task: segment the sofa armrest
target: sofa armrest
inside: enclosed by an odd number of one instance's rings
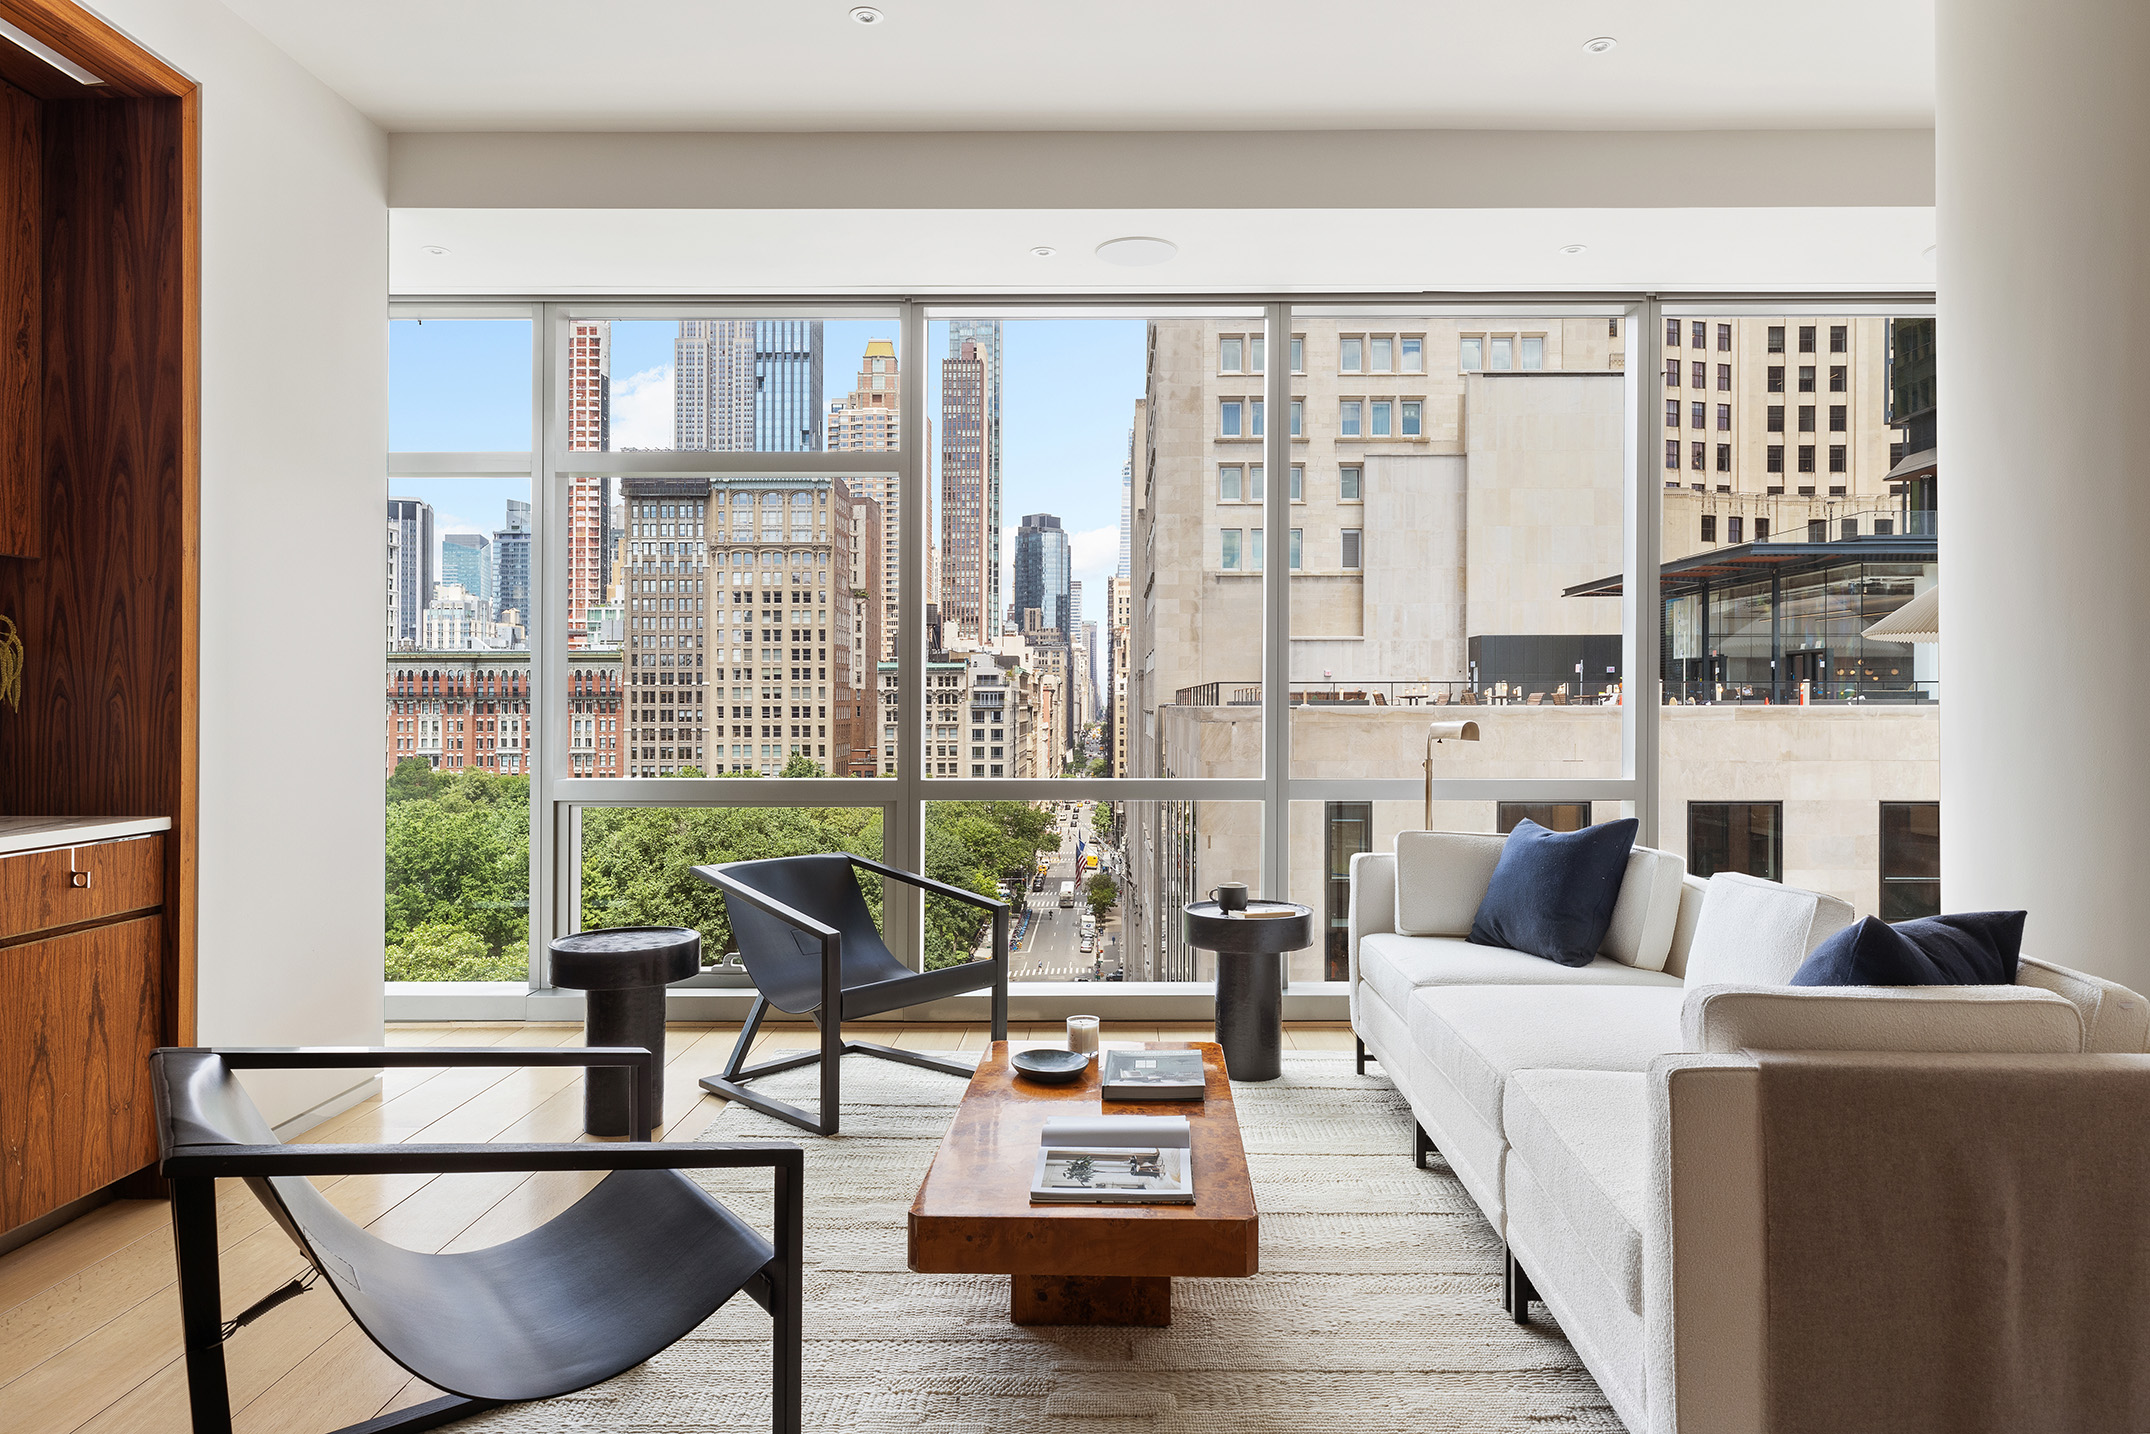
[[[1347,945],[1350,983],[1355,990],[1358,979],[1360,941],[1364,936],[1394,931],[1396,861],[1393,854],[1368,852],[1352,855],[1349,866],[1349,907],[1347,921]]]
[[[1865,1051],[1987,1054],[2070,1054],[2084,1049],[2084,1022],[2075,1004],[2052,992],[2019,986],[1909,987],[1783,987],[1718,985],[1689,989],[1682,1003],[1682,1043],[1691,1053],[1728,1054],[1754,1050]]]
[[[2083,1047],[2085,1052],[2138,1054],[2150,1049],[2150,1002],[2134,990],[2096,976],[2026,956],[2019,959],[2017,987],[2047,990],[2072,1001],[2082,1015],[2085,1028]]]

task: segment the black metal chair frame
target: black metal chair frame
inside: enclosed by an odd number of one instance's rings
[[[875,1015],[926,999],[978,989],[979,981],[882,1003],[867,1011],[844,1008],[841,932],[774,899],[728,874],[737,867],[755,864],[741,862],[694,868],[697,875],[718,887],[727,901],[739,900],[816,939],[820,945],[820,1001],[812,1012],[820,1033],[818,1049],[749,1066],[744,1062],[771,1004],[759,991],[722,1073],[700,1079],[703,1089],[823,1137],[838,1133],[841,1118],[839,1069],[842,1055],[853,1052],[970,1078],[973,1067],[877,1043],[842,1039],[842,1018]],[[977,977],[976,966],[990,965],[992,1040],[1007,1039],[1010,908],[1007,903],[849,853],[842,854],[853,865],[929,893],[946,896],[992,913],[994,957],[989,961],[950,969]],[[746,1088],[747,1081],[816,1062],[820,1062],[819,1114]],[[917,975],[893,986],[948,986],[946,970]],[[827,1018],[833,1008],[840,1012],[836,1020]]]
[[[296,1279],[226,1322],[223,1318],[215,1186],[218,1178],[245,1178],[319,1273],[321,1262],[261,1183],[273,1177],[424,1173],[671,1170],[764,1167],[774,1170],[774,1256],[740,1286],[772,1319],[774,1342],[772,1406],[774,1434],[799,1434],[802,1418],[803,1326],[803,1151],[796,1145],[759,1142],[740,1144],[642,1142],[423,1144],[176,1144],[164,1083],[158,1080],[160,1171],[170,1182],[186,1370],[193,1434],[228,1434],[233,1429],[223,1345],[238,1329],[307,1287]],[[648,1130],[653,1113],[643,1110],[654,1058],[643,1048],[336,1048],[196,1048],[173,1053],[215,1055],[231,1070],[473,1066],[624,1068],[632,1077],[634,1113]],[[336,1430],[336,1434],[392,1434],[429,1430],[512,1401],[451,1395]],[[392,1361],[410,1367],[360,1320],[359,1327]]]

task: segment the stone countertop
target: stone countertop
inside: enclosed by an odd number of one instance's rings
[[[0,855],[78,845],[169,830],[173,823],[166,817],[14,816],[0,816]]]

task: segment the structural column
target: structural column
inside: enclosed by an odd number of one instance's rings
[[[1941,664],[1951,677],[1942,714],[1942,866],[1945,909],[2027,908],[2026,950],[2150,990],[2150,949],[2141,910],[2150,792],[2150,672],[2143,635],[2150,622],[2150,443],[2140,419],[2150,390],[2150,92],[2150,7],[2134,0],[1943,0],[1937,9],[1938,396],[1942,573]]]

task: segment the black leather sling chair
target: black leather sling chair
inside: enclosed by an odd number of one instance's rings
[[[840,1120],[840,1056],[850,1051],[969,1077],[972,1067],[893,1047],[842,1038],[841,1023],[991,986],[992,1039],[1006,1039],[1009,955],[1009,906],[1000,901],[845,852],[696,867],[695,874],[719,888],[745,970],[757,989],[757,998],[723,1071],[699,1082],[709,1091],[821,1136],[836,1134]],[[911,971],[889,951],[876,928],[857,880],[855,867],[986,910],[993,919],[993,957],[926,972]],[[770,1007],[791,1015],[811,1013],[820,1029],[819,1049],[746,1067],[743,1062]],[[820,1061],[820,1114],[747,1089],[746,1081]]]
[[[229,1434],[232,1428],[223,1345],[254,1319],[309,1287],[312,1276],[295,1279],[226,1322],[219,1280],[216,1179],[243,1178],[363,1331],[390,1359],[446,1396],[349,1427],[338,1434],[428,1430],[500,1404],[561,1396],[604,1381],[666,1350],[742,1289],[771,1315],[774,1339],[773,1426],[775,1434],[799,1434],[801,1419],[802,1151],[785,1143],[281,1144],[235,1077],[236,1070],[468,1066],[570,1066],[626,1068],[639,1106],[653,1057],[642,1048],[416,1048],[161,1049],[151,1056],[164,1176],[170,1179],[186,1369],[194,1434]],[[611,1172],[575,1204],[534,1231],[490,1248],[447,1254],[418,1253],[380,1240],[346,1218],[306,1176],[598,1169]],[[680,1173],[686,1168],[772,1167],[775,1192],[773,1244]]]

